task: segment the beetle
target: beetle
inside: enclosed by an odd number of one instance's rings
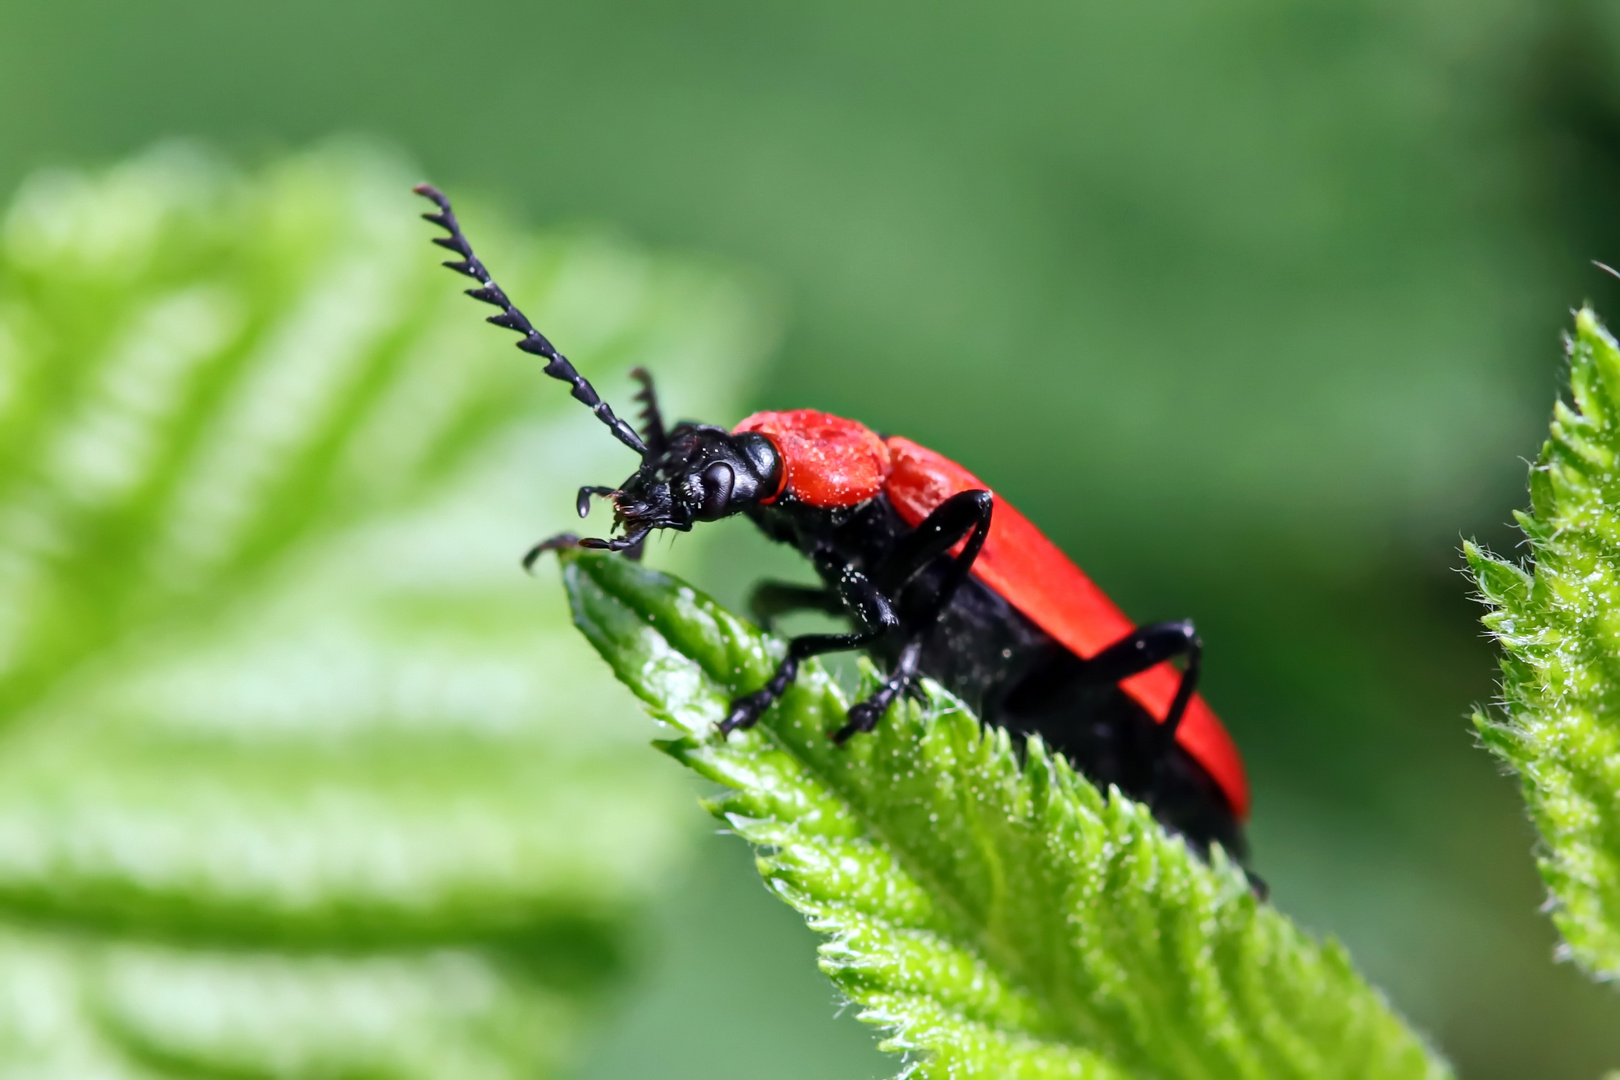
[[[446,196],[426,183],[414,189],[437,207],[422,217],[446,230],[433,241],[459,257],[443,264],[479,283],[467,295],[501,309],[487,321],[519,333],[518,348],[546,360],[545,373],[561,380],[641,461],[620,486],[582,486],[575,505],[582,519],[597,496],[612,503],[616,535],[606,539],[565,534],[537,544],[523,559],[528,568],[543,552],[576,546],[639,556],[653,530],[689,531],[697,524],[744,513],[772,540],[793,546],[811,559],[821,587],[765,581],[754,592],[750,608],[762,626],[793,611],[816,611],[849,619],[850,632],[796,635],[766,685],[732,701],[720,734],[752,726],[792,683],[803,660],[833,651],[865,649],[889,672],[878,690],[849,709],[846,725],[829,735],[838,743],[873,729],[895,699],[926,675],[953,691],[984,719],[1022,737],[1035,734],[1101,787],[1112,784],[1151,807],[1157,818],[1205,854],[1214,842],[1242,861],[1250,796],[1241,755],[1198,691],[1203,645],[1191,620],[1137,626],[1047,537],[965,468],[903,437],[880,435],[859,422],[808,409],[756,413],[731,429],[686,421],[666,428],[650,376],[638,369],[641,431],[624,421],[509,299],[473,252]]]

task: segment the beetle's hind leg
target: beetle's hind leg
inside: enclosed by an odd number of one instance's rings
[[[1184,665],[1175,695],[1157,730],[1160,740],[1167,746],[1173,743],[1181,721],[1197,688],[1201,670],[1202,644],[1192,620],[1181,620],[1151,624],[1138,628],[1084,662],[1082,673],[1084,681],[1092,683],[1116,683],[1174,658],[1184,658]]]

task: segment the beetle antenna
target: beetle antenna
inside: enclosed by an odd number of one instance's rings
[[[488,322],[517,332],[522,335],[517,348],[546,360],[545,373],[570,384],[573,397],[588,406],[619,440],[644,458],[648,457],[648,447],[630,426],[616,416],[610,406],[602,400],[591,385],[507,297],[472,250],[461,229],[447,197],[431,184],[421,184],[413,188],[414,192],[433,202],[439,210],[421,215],[427,220],[445,229],[449,236],[433,237],[433,242],[461,256],[460,260],[446,260],[443,265],[479,282],[481,287],[465,290],[467,295],[501,309],[501,313],[487,318]]]
[[[630,375],[641,385],[641,389],[634,397],[642,406],[640,417],[642,436],[652,454],[661,455],[667,447],[667,436],[652,378],[646,369],[639,366],[631,370]]]

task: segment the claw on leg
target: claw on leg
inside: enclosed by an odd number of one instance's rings
[[[856,734],[873,731],[886,710],[887,702],[877,708],[872,700],[868,699],[852,707],[849,711],[846,724],[828,736],[836,745],[842,745]]]
[[[733,731],[752,727],[769,706],[774,697],[767,689],[733,700],[726,719],[715,726],[720,736],[723,740]]]
[[[562,533],[542,541],[532,547],[524,556],[522,560],[522,565],[525,570],[531,572],[536,561],[546,552],[572,549],[582,546],[580,539],[577,535],[570,533]]]
[[[828,735],[835,744],[841,745],[855,734],[871,732],[883,718],[897,697],[915,684],[920,656],[920,641],[913,641],[903,649],[893,673],[875,692],[849,710],[847,722],[843,727]]]
[[[856,704],[849,710],[846,725],[828,735],[835,744],[841,745],[854,735],[873,731],[881,721],[897,696],[910,680],[903,678],[892,680],[868,698]]]

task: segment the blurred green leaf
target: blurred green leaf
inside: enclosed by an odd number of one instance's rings
[[[844,723],[845,696],[821,668],[811,664],[757,729],[722,741],[711,734],[732,696],[758,687],[781,654],[781,646],[675,579],[608,555],[574,555],[564,567],[576,623],[622,679],[677,736],[662,745],[672,756],[731,790],[708,805],[759,850],[758,865],[768,885],[826,935],[820,964],[870,1021],[888,1028],[887,1049],[918,1055],[905,1075],[923,1077],[1444,1077],[1450,1074],[1356,973],[1340,947],[1315,943],[1250,892],[1243,874],[1218,852],[1208,865],[1160,828],[1147,809],[1113,791],[1106,797],[1031,739],[1022,761],[1003,730],[986,736],[976,718],[932,683],[924,706],[909,702],[893,711],[877,732],[839,749],[824,736]]]
[[[1470,543],[1465,550],[1482,595],[1493,611],[1483,620],[1506,652],[1502,662],[1503,716],[1476,713],[1474,721],[1487,747],[1518,773],[1530,812],[1544,842],[1537,863],[1553,898],[1552,913],[1570,954],[1587,971],[1605,980],[1620,977],[1620,518],[1615,509],[1620,503],[1620,348],[1589,308],[1577,312],[1575,336],[1569,341],[1571,404],[1557,402],[1547,442],[1531,475],[1531,513],[1518,515],[1534,561],[1532,573],[1495,558]]]
[[[555,595],[521,575],[516,560],[530,541],[562,527],[575,483],[619,479],[635,462],[466,299],[437,261],[405,168],[378,151],[342,144],[243,176],[192,148],[165,147],[100,174],[46,173],[24,185],[0,235],[0,1001],[0,1075],[505,1078],[548,1074],[569,1060],[583,1010],[630,959],[632,917],[682,850],[683,784],[630,750],[636,726],[596,718],[621,692],[591,666]],[[625,390],[622,368],[640,362],[674,378],[679,408],[717,412],[765,340],[753,298],[725,273],[639,254],[598,234],[523,237],[471,206],[469,225],[505,284],[611,395]]]

